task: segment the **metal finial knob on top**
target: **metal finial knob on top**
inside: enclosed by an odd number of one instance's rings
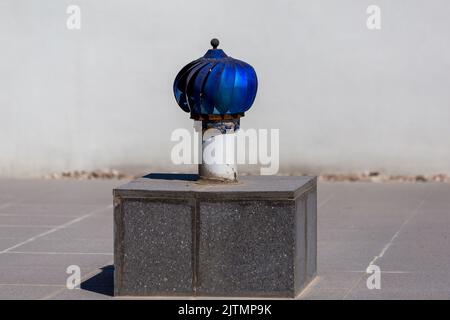
[[[216,49],[217,48],[219,44],[219,40],[217,38],[213,38],[210,42],[210,43],[213,48],[214,49]]]

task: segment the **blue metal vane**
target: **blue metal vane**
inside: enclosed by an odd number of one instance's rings
[[[239,118],[252,106],[257,92],[257,76],[255,71],[252,66],[242,61],[233,58],[226,55],[223,50],[217,48],[219,42],[216,38],[210,41],[213,49],[208,50],[204,56],[186,65],[178,74],[175,79],[173,87],[175,98],[178,104],[185,112],[189,112],[192,118],[200,120],[213,117],[224,118]]]

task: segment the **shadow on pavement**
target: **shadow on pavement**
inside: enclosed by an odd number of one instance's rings
[[[114,292],[114,280],[113,276],[114,272],[114,265],[108,265],[101,268],[101,272],[86,280],[82,282],[80,287],[85,290],[109,296],[113,296]]]
[[[143,177],[143,178],[152,179],[173,180],[196,181],[200,179],[198,174],[188,174],[168,173],[151,173],[144,176]]]

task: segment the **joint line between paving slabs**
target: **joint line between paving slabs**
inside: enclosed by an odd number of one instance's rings
[[[416,216],[420,209],[423,205],[425,203],[425,199],[422,199],[420,203],[413,210],[409,217],[402,223],[397,231],[391,238],[388,243],[384,246],[379,254],[373,258],[371,262],[369,263],[368,267],[372,265],[379,259],[383,257],[386,252],[390,247],[396,239],[404,227],[412,218]]]
[[[60,252],[56,251],[52,252],[44,251],[8,251],[8,254],[25,254],[44,255],[108,255],[112,257],[113,253],[109,252]]]
[[[386,245],[384,246],[379,254],[375,256],[369,264],[367,268],[374,264],[377,260],[383,257],[386,252],[390,247],[396,239],[406,224],[413,218],[417,215],[420,209],[424,204],[426,198],[429,193],[429,191],[415,208],[412,211],[412,212],[405,220],[400,226],[396,233],[392,236]],[[362,274],[355,283],[347,292],[343,298],[344,301],[350,294],[353,290],[360,282],[363,278],[365,274]]]
[[[72,220],[63,224],[41,233],[37,235],[19,243],[3,250],[0,253],[1,254],[7,253],[21,246],[34,241],[45,236],[55,232],[62,229],[66,228],[71,225],[81,221],[95,214],[111,208],[112,208],[112,205],[108,205],[108,206],[97,209],[90,212],[82,216]]]
[[[322,207],[331,200],[334,196],[333,194],[332,194],[327,197],[327,198],[317,205],[317,208],[321,208]]]

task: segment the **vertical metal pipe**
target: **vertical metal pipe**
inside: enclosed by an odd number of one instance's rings
[[[199,174],[201,178],[215,180],[232,182],[237,181],[237,175],[236,150],[235,146],[236,138],[235,134],[239,129],[240,122],[239,119],[232,119],[228,120],[202,120],[202,160],[199,166]]]

